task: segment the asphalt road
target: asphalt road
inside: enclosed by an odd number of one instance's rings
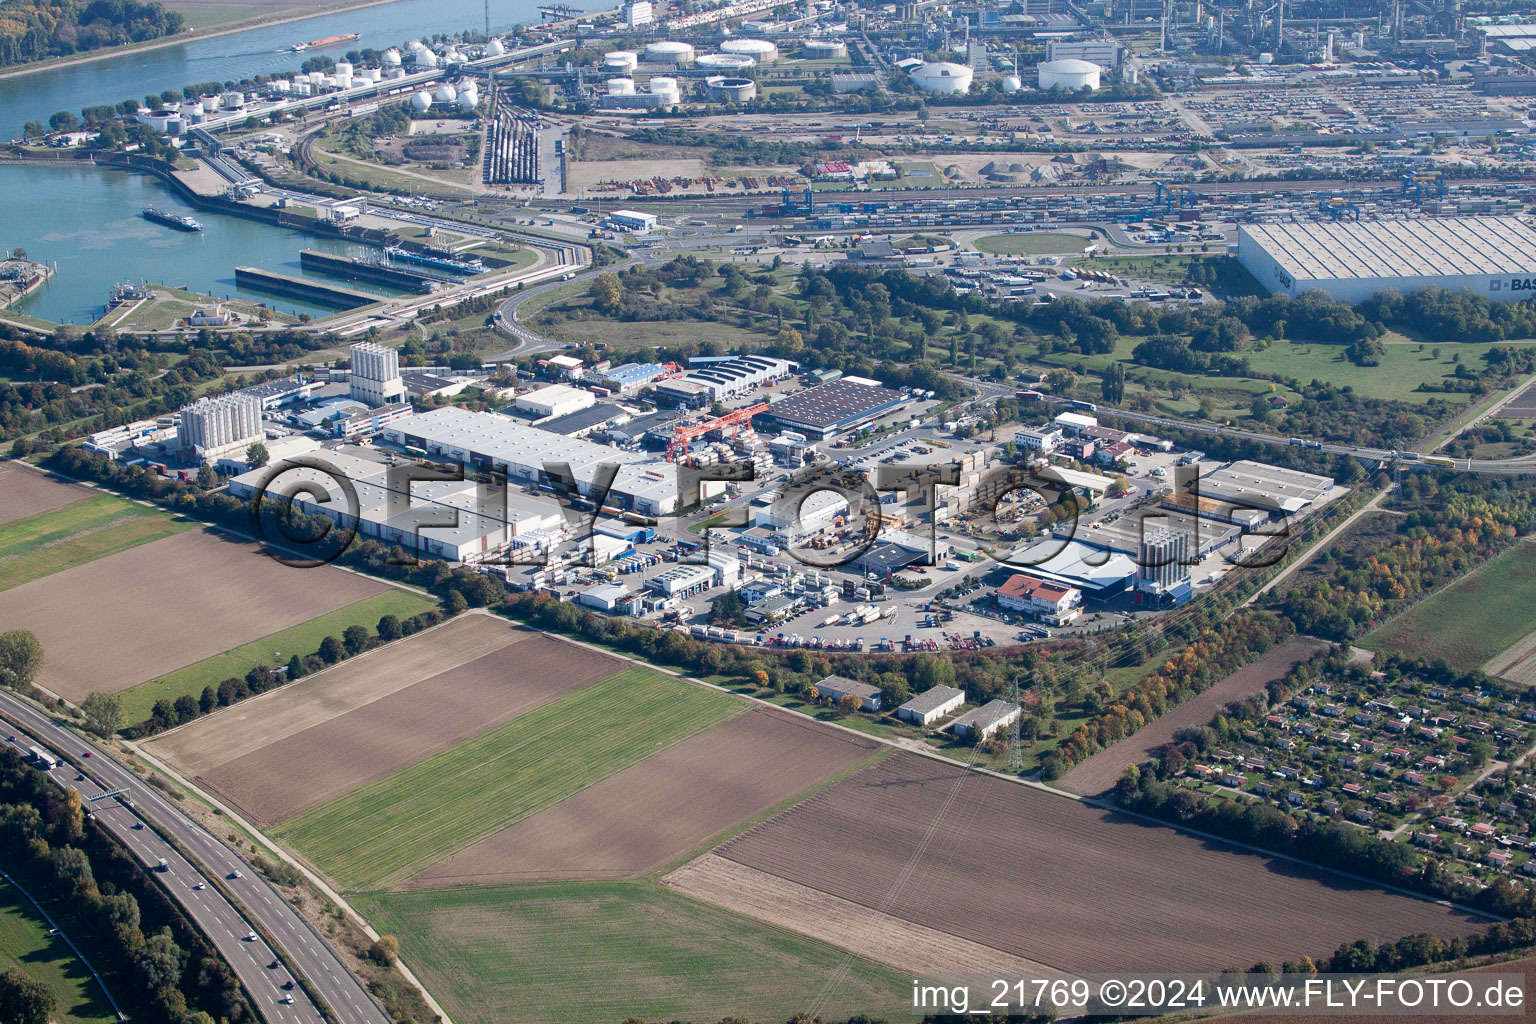
[[[271,1024],[323,1024],[323,1015],[298,984],[288,991],[280,986],[292,979],[288,965],[304,976],[339,1019],[347,1024],[389,1024],[389,1018],[335,954],[283,897],[231,848],[190,819],[169,799],[108,755],[100,746],[61,726],[13,694],[0,691],[0,714],[25,732],[6,727],[3,734],[23,750],[34,743],[72,759],[79,768],[65,764],[51,771],[56,783],[77,788],[90,811],[147,866],[164,859],[168,870],[152,873],[208,937],[237,974],[262,1018]],[[170,836],[201,863],[206,872],[191,863],[159,833]],[[216,876],[241,904],[234,907],[209,880]],[[89,804],[90,798],[113,789],[126,790],[122,797]],[[287,966],[270,967],[279,957],[265,936],[271,938]],[[134,828],[141,818],[155,827]],[[293,1004],[280,1002],[290,994]]]

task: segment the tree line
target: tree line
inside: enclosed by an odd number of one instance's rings
[[[8,66],[135,42],[141,42],[180,32],[186,26],[183,15],[156,2],[141,3],[136,0],[92,0],[88,4],[77,0],[8,0],[0,10],[0,66]]]

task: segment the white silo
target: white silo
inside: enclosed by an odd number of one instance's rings
[[[690,43],[665,40],[648,44],[645,49],[645,57],[648,62],[680,65],[691,64],[696,56],[694,48]]]
[[[398,49],[392,47],[385,50],[381,56],[381,62],[384,67],[397,67],[401,65],[402,61],[401,54]]]
[[[663,106],[676,106],[680,101],[680,91],[678,81],[674,78],[657,76],[650,79],[648,85],[649,92],[658,98],[659,103]]]
[[[915,68],[909,73],[913,84],[921,91],[943,94],[963,94],[968,92],[974,76],[973,68],[950,62],[930,62]]]
[[[422,114],[429,110],[432,104],[433,100],[432,94],[426,90],[422,90],[412,95],[409,104],[411,111],[416,114]]]
[[[625,77],[608,79],[607,84],[607,93],[611,96],[623,96],[634,95],[636,91],[634,79]]]
[[[738,38],[721,42],[720,52],[750,56],[760,64],[767,64],[776,61],[779,55],[776,44],[768,40],[747,38]]]
[[[491,57],[504,55],[506,52],[506,47],[499,38],[492,38],[485,48],[485,55]]]
[[[1008,75],[1003,78],[1001,84],[1002,91],[1006,94],[1013,94],[1019,92],[1022,86],[1021,79],[1015,75]]]
[[[604,70],[622,73],[632,72],[638,66],[638,56],[632,51],[620,50],[605,53],[603,59],[603,65]]]
[[[1096,64],[1073,58],[1041,63],[1038,68],[1040,89],[1056,87],[1071,91],[1079,90],[1083,88],[1098,89],[1100,85],[1101,67]]]

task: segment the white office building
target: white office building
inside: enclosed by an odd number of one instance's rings
[[[179,438],[182,445],[191,449],[206,462],[213,462],[223,455],[264,440],[259,399],[249,395],[237,393],[223,396],[202,398],[180,410]]]
[[[351,362],[350,393],[352,398],[372,406],[384,406],[401,402],[405,396],[405,386],[401,377],[397,351],[371,342],[362,342],[350,346]]]
[[[624,23],[632,28],[651,24],[655,21],[652,0],[630,0],[623,5],[622,12]]]
[[[1047,60],[1051,62],[1066,60],[1075,60],[1088,62],[1104,68],[1113,68],[1118,66],[1120,61],[1120,43],[1114,40],[1053,41],[1047,41]]]

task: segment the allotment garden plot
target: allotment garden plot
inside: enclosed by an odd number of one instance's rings
[[[1342,941],[1392,939],[1421,931],[1449,937],[1475,931],[1479,920],[1451,909],[1265,855],[1253,854],[914,755],[897,753],[719,847],[713,855],[824,895],[830,908],[842,901],[1060,970],[1084,972],[1197,970],[1330,953]],[[857,935],[826,936],[818,910],[810,908],[800,929],[860,952]],[[750,913],[751,893],[744,891],[738,901],[721,904]],[[686,867],[673,881],[687,892]]]

